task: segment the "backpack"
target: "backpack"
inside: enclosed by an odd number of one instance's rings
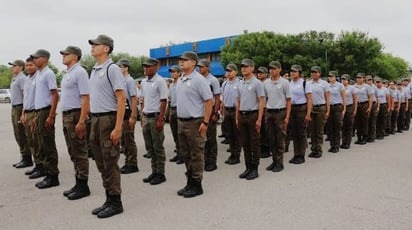
[[[124,116],[124,120],[126,120],[130,118],[131,114],[131,109],[127,96],[126,98],[125,111]],[[106,70],[106,75],[109,83],[111,87],[112,89],[113,87],[109,77],[109,69],[112,64],[114,64],[113,62],[109,64]]]

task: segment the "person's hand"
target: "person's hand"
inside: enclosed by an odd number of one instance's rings
[[[200,126],[198,131],[199,131],[201,137],[206,137],[207,127],[208,129],[207,125],[202,122]]]
[[[163,117],[159,117],[157,120],[156,125],[156,129],[159,133],[160,132],[163,130],[164,125],[164,121]]]
[[[132,129],[130,130],[134,129],[136,122],[136,118],[134,117],[130,117],[128,121],[128,125],[129,129]]]
[[[80,121],[76,124],[75,128],[75,132],[80,140],[82,140],[84,138],[85,134],[85,122],[80,122]]]
[[[112,130],[112,131],[110,135],[110,140],[111,140],[113,145],[117,145],[119,144],[122,133],[121,129],[119,130],[120,129],[116,129]]]
[[[51,130],[54,125],[55,121],[55,117],[53,116],[48,116],[46,120],[45,125],[46,129]]]

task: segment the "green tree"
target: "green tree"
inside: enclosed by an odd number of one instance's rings
[[[4,65],[0,65],[0,88],[10,88],[10,84],[12,77],[12,72],[11,72],[9,67]]]
[[[129,70],[130,75],[135,79],[143,76],[144,74],[143,68],[142,65],[143,61],[148,57],[142,56],[136,57],[126,53],[115,53],[111,54],[111,57],[114,63],[115,63],[122,58],[125,58],[129,60],[131,64],[131,66]],[[94,58],[90,55],[84,55],[81,60],[80,63],[88,72],[90,75],[93,65],[94,67],[95,62]]]

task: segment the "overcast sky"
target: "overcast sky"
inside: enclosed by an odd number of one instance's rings
[[[231,0],[205,0],[201,1],[177,0],[168,1],[152,0],[145,1],[135,0],[119,0],[115,1],[97,0],[73,0],[69,1],[49,0],[15,0],[11,1],[3,1],[0,10],[0,17],[3,27],[0,37],[0,64],[6,65],[10,60],[23,59],[41,47],[51,52],[51,62],[62,70],[60,51],[68,45],[80,46],[84,54],[90,54],[90,47],[86,41],[100,34],[107,34],[114,39],[114,52],[126,52],[132,55],[149,55],[149,49],[172,42],[193,41],[240,34],[246,29],[250,32],[271,31],[282,33],[298,33],[310,30],[334,32],[358,30],[368,33],[372,37],[377,37],[384,45],[384,51],[403,58],[412,64],[411,26],[412,18],[412,1],[408,0],[297,0],[280,1],[276,0]]]

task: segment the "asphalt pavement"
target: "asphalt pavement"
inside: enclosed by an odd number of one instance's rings
[[[74,201],[70,201],[62,195],[63,191],[71,187],[74,182],[74,170],[65,146],[61,123],[61,113],[56,117],[56,141],[59,154],[60,186],[42,190],[37,189],[34,185],[38,180],[29,180],[23,173],[28,169],[15,169],[11,165],[19,160],[18,148],[13,136],[10,114],[10,104],[0,104],[0,229],[8,230],[17,229],[138,229],[168,230],[181,229],[237,229],[241,230],[270,229],[299,229],[320,230],[333,229],[352,230],[357,229],[408,230],[412,229],[412,131],[389,136],[383,140],[362,146],[354,145],[348,150],[342,150],[337,154],[327,153],[328,144],[324,144],[324,156],[319,159],[306,158],[306,163],[302,165],[292,165],[286,162],[291,158],[293,147],[285,156],[285,170],[278,173],[268,172],[264,168],[272,162],[270,158],[261,160],[258,179],[251,181],[239,179],[238,175],[244,170],[244,159],[239,165],[230,166],[223,163],[229,155],[226,150],[229,146],[219,144],[218,167],[217,171],[204,173],[204,195],[188,199],[177,196],[176,191],[185,185],[184,166],[166,162],[166,183],[153,186],[143,183],[142,179],[151,173],[150,160],[142,157],[144,146],[141,128],[137,125],[136,136],[138,148],[138,164],[140,171],[136,174],[122,175],[122,181],[124,213],[107,219],[99,219],[91,214],[92,209],[101,205],[105,199],[101,178],[94,161],[90,161],[90,173],[89,184],[92,192],[89,197]],[[168,123],[165,128],[165,146],[167,159],[172,158],[174,146]],[[118,164],[123,165],[124,157],[122,155]]]

